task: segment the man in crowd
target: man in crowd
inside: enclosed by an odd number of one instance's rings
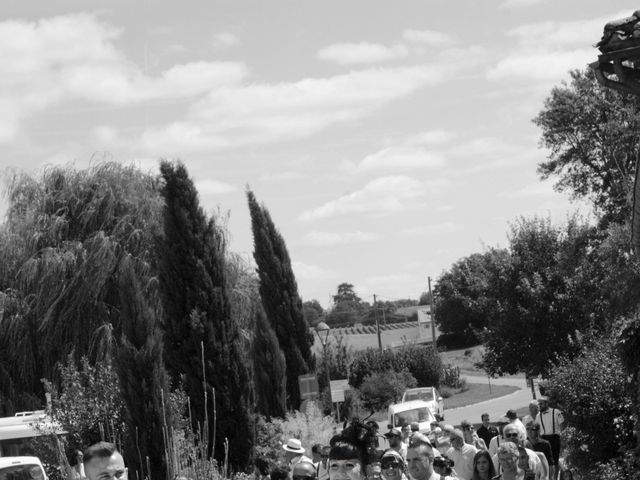
[[[522,435],[517,426],[512,423],[508,423],[503,430],[503,442],[510,442],[519,447],[524,447],[524,444],[526,437]],[[537,454],[529,448],[524,448],[529,458],[529,464],[535,475],[536,480],[544,480],[547,478],[548,472],[544,469],[541,461]],[[497,472],[499,468],[498,458],[496,454],[493,458],[495,468]]]
[[[509,420],[505,416],[498,419],[497,423],[499,434],[493,437],[490,442],[488,446],[489,453],[493,458],[496,454],[500,445],[500,444],[504,442],[503,434],[503,430],[505,426],[509,424]]]
[[[402,480],[406,464],[404,458],[394,450],[386,450],[383,454],[380,460],[380,466],[382,475],[385,480]]]
[[[447,457],[453,460],[455,469],[459,478],[467,480],[472,478],[473,472],[473,459],[478,450],[475,446],[465,443],[463,432],[459,429],[455,429],[450,435],[451,447],[446,453]]]
[[[302,461],[313,463],[311,459],[304,455],[305,451],[305,448],[303,448],[300,440],[295,438],[288,439],[286,444],[283,445],[283,449],[285,450],[285,459],[287,466],[292,467],[296,464]]]
[[[509,421],[509,423],[517,427],[520,434],[521,438],[526,438],[526,429],[524,425],[520,419],[519,419],[517,414],[515,410],[509,409],[505,415]]]
[[[528,407],[529,409],[529,414],[524,416],[522,419],[522,423],[526,426],[530,421],[535,421],[536,417],[539,412],[539,406],[538,401],[534,399],[530,402]]]
[[[540,426],[532,421],[530,421],[526,424],[527,434],[527,440],[525,443],[525,447],[529,448],[536,452],[543,453],[548,465],[550,479],[555,479],[556,465],[553,457],[550,443],[540,437]]]
[[[122,455],[118,451],[116,447],[113,443],[105,442],[100,442],[91,446],[84,452],[83,459],[85,472],[88,480],[127,480],[127,472]]]
[[[316,468],[311,462],[305,461],[300,461],[293,466],[292,475],[292,480],[317,480]]]
[[[408,470],[413,480],[437,480],[441,477],[436,474],[433,469],[434,451],[432,446],[427,437],[419,433],[415,433],[412,437],[407,454],[407,460]],[[454,480],[453,477],[444,477],[444,480]],[[463,477],[459,477],[464,480],[468,480]]]
[[[411,428],[410,424],[405,422],[402,426],[401,429],[401,435],[402,433],[401,439],[404,444],[408,445],[411,434]]]
[[[550,443],[551,447],[554,465],[559,465],[560,443],[560,433],[562,430],[564,419],[561,411],[554,408],[549,408],[548,397],[541,397],[539,401],[539,412],[534,421],[534,422],[540,426],[540,430],[541,438],[546,440]]]
[[[479,437],[484,441],[487,446],[490,444],[492,438],[499,435],[498,429],[490,424],[490,417],[488,413],[482,413],[481,418],[482,426],[479,427],[476,432]]]
[[[400,430],[396,428],[393,428],[385,435],[388,440],[389,445],[391,449],[397,452],[404,458],[406,458],[407,452],[407,446],[402,440],[402,434]]]

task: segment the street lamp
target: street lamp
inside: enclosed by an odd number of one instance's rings
[[[315,330],[318,337],[323,348],[323,355],[325,366],[326,377],[330,407],[333,416],[333,406],[331,394],[330,376],[329,367],[329,363],[327,359],[327,354],[326,349],[328,344],[328,340],[331,328],[325,322],[321,322],[316,325]]]

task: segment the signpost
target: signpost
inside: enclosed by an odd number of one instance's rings
[[[319,394],[319,387],[316,374],[314,373],[310,373],[298,376],[300,395],[302,400],[316,399]]]
[[[331,380],[330,383],[331,397],[332,401],[336,403],[336,407],[337,415],[338,422],[340,422],[340,416],[339,403],[345,401],[345,392],[351,388],[348,383],[348,379],[343,379],[341,380]]]

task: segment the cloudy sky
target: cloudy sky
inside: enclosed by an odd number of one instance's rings
[[[269,210],[288,245],[302,297],[328,305],[338,283],[351,282],[364,300],[416,298],[426,289],[428,275],[435,279],[457,259],[492,246],[505,246],[509,222],[519,215],[543,214],[561,220],[579,206],[538,178],[535,167],[548,153],[539,148],[540,131],[531,123],[552,88],[568,78],[569,69],[583,68],[597,57],[596,44],[605,22],[630,15],[637,7],[632,1],[556,0],[321,0],[245,0],[126,1],[68,0],[52,2],[25,0],[0,5],[0,167],[38,171],[49,165],[73,163],[79,169],[102,159],[137,163],[143,170],[157,171],[158,158],[182,159],[196,182],[205,209],[230,211],[231,250],[251,256],[252,242],[244,189],[247,183]]]

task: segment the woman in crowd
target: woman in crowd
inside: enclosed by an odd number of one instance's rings
[[[520,469],[518,465],[519,461],[519,453],[518,448],[515,443],[509,442],[504,442],[498,447],[497,455],[501,472],[496,478],[503,480],[524,480],[524,470]]]
[[[381,458],[380,463],[382,474],[384,480],[401,480],[405,478],[406,470],[406,463],[403,457],[396,451],[389,449],[384,452]]]
[[[496,473],[491,456],[487,450],[481,450],[475,454],[473,461],[473,475],[471,480],[490,480],[497,475]]]
[[[355,420],[340,434],[335,436],[331,439],[328,466],[330,480],[365,480],[366,476],[367,468],[375,454],[372,448],[372,436],[375,436],[375,431],[367,425]]]

